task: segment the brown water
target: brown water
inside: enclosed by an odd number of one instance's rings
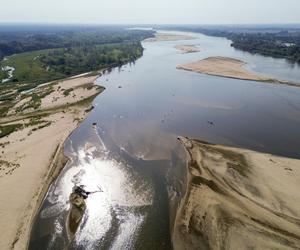
[[[300,88],[216,77],[176,69],[176,65],[211,56],[229,56],[249,62],[247,67],[251,70],[300,83],[300,66],[290,64],[284,60],[274,59],[242,52],[233,49],[227,39],[194,34],[196,39],[187,41],[144,43],[145,50],[144,56],[135,63],[112,71],[99,78],[98,83],[106,87],[105,91],[94,100],[95,108],[90,115],[70,137],[66,143],[65,150],[72,160],[65,168],[50,188],[34,224],[29,249],[171,249],[170,222],[170,200],[176,203],[182,194],[185,175],[185,154],[181,146],[176,140],[176,136],[186,136],[211,142],[247,148],[296,158],[300,158]],[[82,184],[91,191],[101,188],[104,192],[91,195],[87,200],[87,210],[79,229],[74,239],[68,240],[65,229],[66,216],[69,206],[68,198],[74,184]],[[183,54],[173,47],[179,44],[197,44],[201,49],[200,53]],[[91,127],[93,122],[97,122],[96,128]]]

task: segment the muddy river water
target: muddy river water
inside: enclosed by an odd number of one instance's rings
[[[210,37],[199,34],[192,34],[196,39],[186,41],[156,42],[143,43],[145,50],[143,56],[133,64],[129,64],[106,73],[97,80],[97,84],[105,86],[106,90],[94,100],[94,109],[86,120],[74,131],[65,144],[65,152],[71,159],[50,188],[36,218],[31,234],[29,249],[171,249],[171,225],[174,215],[174,209],[184,190],[186,159],[185,152],[176,139],[180,135],[220,144],[242,147],[300,159],[300,88],[273,84],[254,82],[210,76],[176,69],[177,65],[211,56],[226,56],[247,61],[249,70],[300,83],[300,67],[284,60],[254,55],[236,50],[230,46],[230,41],[224,38]],[[75,184],[84,185],[87,191],[103,190],[89,196],[86,201],[87,207],[84,217],[74,238],[69,239],[66,232],[66,218],[70,207],[69,196]],[[199,46],[201,52],[184,54],[173,47],[181,44],[190,44]]]

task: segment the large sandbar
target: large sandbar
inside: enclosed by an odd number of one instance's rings
[[[177,213],[173,237],[174,249],[297,249],[300,245],[300,194],[299,190],[300,176],[300,160],[287,158],[243,149],[210,144],[185,138],[180,138],[190,157],[188,168],[188,177],[186,194]]]
[[[210,75],[231,78],[246,80],[255,81],[260,81],[264,82],[284,84],[300,87],[300,85],[296,83],[281,80],[257,73],[248,70],[244,67],[247,63],[241,60],[225,57],[221,57],[209,57],[202,60],[197,61],[177,66],[178,69],[181,69]]]

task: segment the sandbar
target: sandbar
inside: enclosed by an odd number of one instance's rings
[[[287,158],[243,149],[211,144],[186,138],[179,138],[190,156],[187,173],[188,175],[186,193],[177,212],[173,234],[174,249],[294,249],[300,247],[300,195],[299,191],[300,175],[300,160]]]
[[[189,40],[194,39],[194,37],[186,35],[174,34],[168,33],[164,33],[158,32],[154,35],[156,36],[152,38],[145,39],[144,42],[155,42],[168,41],[172,41]]]
[[[236,59],[227,57],[222,57],[219,56],[215,57],[209,57],[198,61],[185,64],[177,66],[177,68],[189,71],[201,73],[210,75],[231,78],[244,80],[255,81],[273,83],[284,84],[292,86],[300,87],[300,84],[292,82],[281,80],[268,76],[253,72],[248,70],[244,67],[247,63],[241,60]]]
[[[199,52],[200,50],[197,46],[193,45],[176,45],[175,48],[179,50],[183,53],[192,53]]]

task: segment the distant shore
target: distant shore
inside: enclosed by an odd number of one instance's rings
[[[88,76],[88,75],[59,81],[36,88],[29,96],[25,94],[20,99],[8,112],[8,116],[4,117],[0,119],[1,132],[8,131],[6,136],[1,136],[0,141],[1,148],[2,153],[0,157],[1,164],[0,175],[0,200],[1,204],[0,211],[1,216],[0,221],[1,226],[0,233],[0,249],[25,249],[27,246],[34,217],[51,183],[56,177],[65,164],[67,160],[63,153],[63,148],[64,142],[70,134],[87,116],[92,109],[91,102],[104,89],[93,84],[98,76]]]
[[[155,42],[168,41],[172,41],[189,40],[194,39],[194,37],[186,35],[182,35],[167,33],[157,32],[156,34],[155,32],[155,37],[146,39],[145,38],[144,42]]]
[[[173,243],[174,249],[283,249],[294,249],[300,245],[300,230],[299,226],[300,216],[300,195],[298,191],[300,180],[300,160],[276,156],[243,149],[222,146],[185,138],[180,138],[190,157],[188,168],[187,190],[177,213],[173,234]]]
[[[202,60],[181,65],[178,65],[177,68],[180,69],[211,75],[216,76],[231,78],[244,80],[265,82],[270,83],[284,84],[292,86],[300,87],[300,84],[292,82],[281,80],[267,76],[252,72],[244,68],[246,62],[237,59],[225,57],[209,57]]]

